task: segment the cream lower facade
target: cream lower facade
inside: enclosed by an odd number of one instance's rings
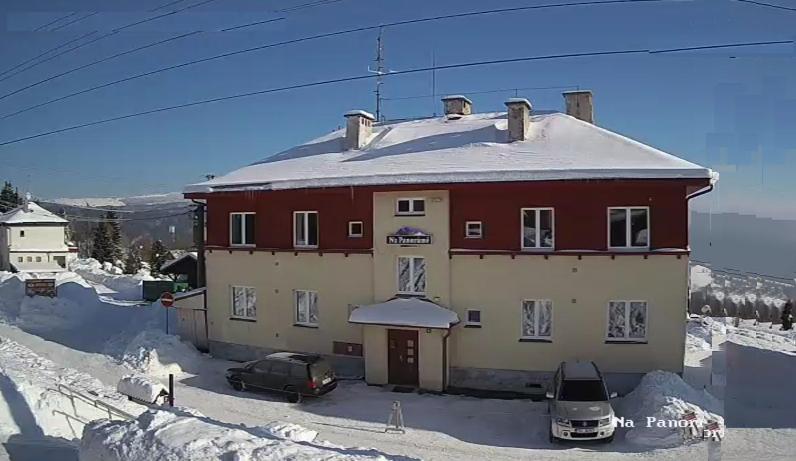
[[[535,384],[544,385],[562,360],[594,360],[619,392],[627,390],[646,372],[658,369],[681,373],[683,369],[688,263],[686,255],[535,254],[503,255],[458,254],[449,250],[449,199],[447,191],[414,191],[408,196],[425,198],[426,211],[424,216],[403,216],[396,212],[395,202],[407,193],[374,193],[373,253],[272,250],[215,249],[207,253],[208,338],[212,354],[247,361],[274,350],[316,353],[330,357],[342,374],[361,375],[371,384],[390,384],[390,330],[410,330],[417,333],[416,355],[417,387],[438,391],[450,386],[493,389],[519,389]],[[457,313],[461,322],[449,329],[417,328],[407,325],[349,324],[350,311],[357,306],[385,302],[398,294],[398,258],[406,255],[425,258],[425,298]],[[632,342],[613,343],[607,339],[608,302],[619,300],[647,302],[646,338]],[[552,301],[552,335],[534,342],[522,337],[522,301],[527,299]],[[297,324],[294,290],[312,290],[318,295],[318,325]],[[252,287],[256,295],[256,314],[246,320],[232,316],[232,287]],[[433,237],[430,244],[407,246],[387,244],[387,236],[408,225]],[[481,326],[465,325],[469,310],[480,310]]]

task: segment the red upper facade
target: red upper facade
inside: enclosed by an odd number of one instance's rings
[[[515,183],[436,184],[404,186],[374,186],[194,194],[190,197],[207,199],[207,245],[218,247],[230,247],[230,213],[253,212],[255,216],[253,247],[260,249],[294,249],[294,211],[314,211],[318,213],[318,250],[367,250],[373,248],[373,193],[387,191],[448,190],[450,199],[450,248],[492,251],[523,251],[521,213],[522,208],[552,208],[554,225],[554,251],[608,251],[608,208],[613,207],[649,207],[649,246],[638,251],[688,248],[688,195],[709,185],[709,180],[696,179],[678,180],[641,180],[543,181]],[[466,238],[464,224],[469,221],[482,222],[483,234],[481,238]],[[363,237],[348,237],[350,221],[362,221]]]

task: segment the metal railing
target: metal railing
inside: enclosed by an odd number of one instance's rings
[[[108,413],[108,419],[114,419],[114,415],[118,419],[131,420],[136,418],[136,417],[120,409],[101,400],[97,397],[88,396],[65,385],[58,383],[55,389],[49,389],[68,398],[71,402],[74,415],[69,415],[81,422],[81,418],[78,413],[75,401],[79,400],[98,409]]]

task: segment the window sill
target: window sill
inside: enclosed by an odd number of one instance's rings
[[[361,235],[349,235],[348,238],[363,238],[363,235],[359,234]]]
[[[293,325],[294,327],[307,328],[313,329],[317,329],[320,327],[316,324],[298,323],[294,323]]]
[[[301,250],[312,250],[320,248],[317,246],[319,245],[294,245],[294,249]]]
[[[230,244],[230,247],[237,248],[252,248],[256,247],[256,244],[252,243],[253,244]]]
[[[484,237],[480,236],[465,236],[465,239],[470,240],[480,240]]]
[[[422,217],[426,216],[423,212],[422,214],[416,213],[397,213],[393,216],[398,217]]]
[[[464,328],[482,328],[482,325],[480,324],[466,324],[465,323]]]
[[[256,322],[256,319],[251,318],[237,317],[229,317],[229,320],[233,321],[252,322]]]
[[[648,344],[648,340],[623,340],[609,339],[605,341],[605,344]]]
[[[622,252],[650,252],[650,246],[644,246],[622,247],[613,247],[609,246],[607,251]]]
[[[556,248],[552,247],[522,247],[520,251],[523,252],[531,253],[536,252],[554,252]]]
[[[552,339],[550,338],[521,338],[517,341],[520,342],[525,342],[544,343],[552,343]]]
[[[400,292],[400,291],[396,293],[396,296],[401,297],[410,297],[414,298],[421,297],[426,297],[426,293],[422,292]]]

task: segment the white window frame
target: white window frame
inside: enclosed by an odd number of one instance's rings
[[[535,340],[552,341],[554,332],[554,323],[553,319],[554,313],[554,304],[552,299],[526,299],[521,300],[520,311],[520,339],[531,340]],[[526,302],[535,302],[534,317],[534,324],[535,326],[534,331],[538,333],[532,336],[525,335],[523,331],[522,320],[524,306]],[[551,306],[550,331],[550,335],[546,336],[538,335],[540,323],[539,321],[541,309],[538,308],[540,302],[550,302]]]
[[[479,309],[467,309],[465,313],[465,325],[468,326],[482,326],[482,319],[481,317],[483,313],[483,310]],[[479,312],[479,321],[472,321],[469,319],[469,315],[470,311]]]
[[[607,248],[614,250],[642,250],[649,249],[651,240],[650,215],[650,206],[612,206],[607,208],[606,216],[607,218]],[[631,231],[632,226],[630,216],[630,210],[635,209],[645,209],[647,218],[647,246],[628,246],[628,243],[632,236]],[[611,210],[624,210],[626,214],[625,233],[625,246],[611,246]]]
[[[395,204],[395,214],[401,216],[425,216],[426,212],[426,199],[423,197],[402,197],[396,199]],[[405,212],[399,211],[399,203],[402,201],[409,201],[409,211]],[[423,207],[423,211],[415,211],[415,201],[421,201],[424,203]]]
[[[348,237],[351,238],[360,238],[364,236],[364,225],[363,221],[349,221],[348,224]],[[361,232],[357,234],[353,233],[352,226],[355,224],[359,224],[361,228]]]
[[[423,295],[427,292],[405,291],[400,291],[400,261],[402,258],[406,258],[410,260],[409,267],[409,278],[410,282],[414,280],[414,259],[424,259],[427,265],[428,261],[427,258],[423,256],[411,255],[397,255],[395,266],[396,268],[396,291],[398,294],[415,295]],[[428,288],[428,266],[426,266],[426,274],[425,287]],[[411,284],[414,285],[413,281]]]
[[[296,233],[296,221],[297,215],[302,214],[304,215],[304,228],[305,232],[304,239],[305,243],[309,241],[309,225],[308,227],[309,214],[316,214],[316,241],[319,242],[320,238],[320,223],[318,211],[312,210],[293,211],[293,240],[294,248],[318,248],[318,243],[313,245],[307,244],[298,244]]]
[[[649,301],[636,299],[632,300],[618,299],[610,299],[606,305],[606,321],[605,338],[606,342],[618,342],[641,343],[647,343],[649,331],[650,305]],[[631,303],[644,303],[646,308],[645,323],[645,334],[643,338],[634,338],[629,336],[630,330],[630,317],[629,315]],[[610,304],[620,302],[625,303],[625,328],[626,336],[621,338],[609,336],[610,322]]]
[[[229,212],[229,242],[230,246],[239,247],[253,247],[257,244],[255,243],[256,227],[256,212]],[[255,235],[251,236],[251,243],[233,243],[233,216],[237,215],[255,215]],[[249,242],[249,237],[246,233],[245,219],[242,219],[241,226],[241,242]]]
[[[482,221],[465,221],[465,239],[483,239],[483,225]],[[478,224],[478,231],[477,235],[470,235],[470,225],[475,225]]]
[[[307,296],[305,299],[309,300],[309,294],[314,293],[316,298],[316,305],[319,304],[318,298],[319,300],[318,292],[314,290],[294,289],[293,294],[294,325],[308,326],[313,327],[317,327],[319,322],[309,322],[310,316],[309,303],[306,307],[307,310],[306,315],[307,321],[303,322],[299,321],[298,310],[299,310],[298,299],[298,293],[305,293]],[[320,316],[320,309],[319,305],[317,305],[318,315],[318,319]]]
[[[257,312],[257,303],[256,299],[257,297],[256,292],[257,292],[256,288],[251,286],[235,285],[230,285],[230,318],[236,319],[251,320],[256,320]],[[255,294],[255,302],[254,306],[255,314],[254,316],[250,316],[246,315],[246,308],[245,310],[246,298],[245,291],[244,292],[244,315],[235,315],[235,298],[234,293],[236,288],[244,290],[249,289],[254,290]]]
[[[553,251],[555,248],[555,211],[553,207],[529,207],[520,209],[520,240],[522,250],[547,251]],[[529,211],[531,210],[535,211],[535,224],[536,222],[535,233],[537,237],[536,246],[525,246],[524,237],[524,217],[525,211]],[[540,212],[545,210],[549,210],[551,213],[551,221],[552,243],[550,247],[545,247],[541,246],[540,227],[541,229],[540,216]]]

